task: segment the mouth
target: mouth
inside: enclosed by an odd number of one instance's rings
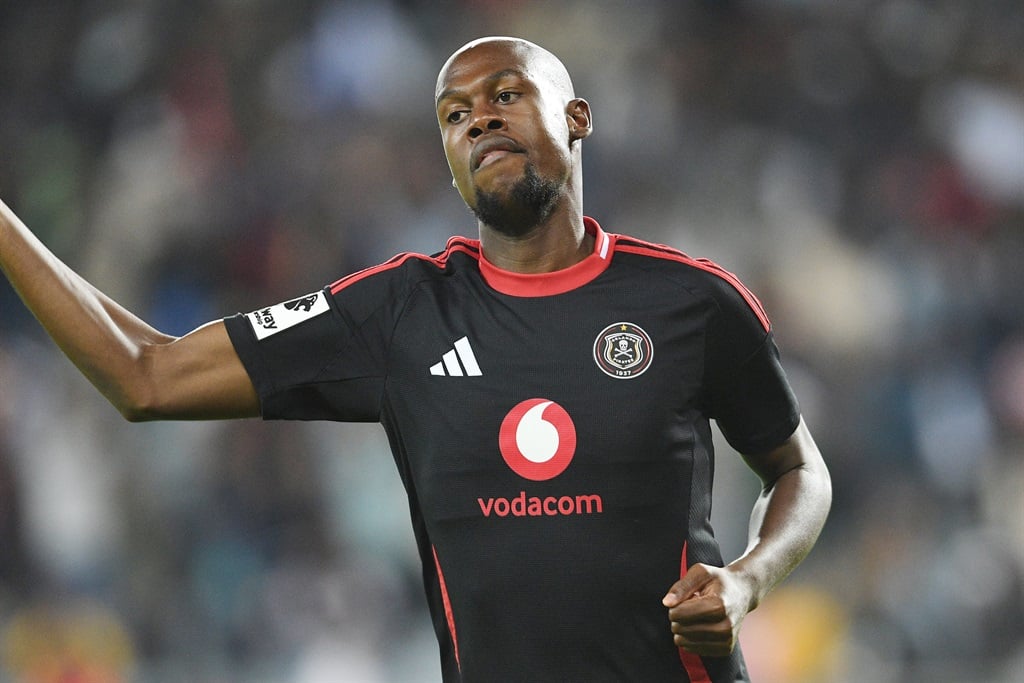
[[[471,155],[471,168],[475,171],[513,154],[520,154],[526,152],[523,148],[509,138],[498,137],[496,138],[489,138],[477,144]]]

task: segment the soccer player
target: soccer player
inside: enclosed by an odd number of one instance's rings
[[[208,324],[178,339],[161,333],[120,307],[60,262],[0,203],[0,267],[62,350],[129,420],[250,417],[382,422],[409,500],[445,682],[578,681],[712,682],[749,681],[736,640],[744,616],[808,554],[824,523],[831,500],[830,478],[781,368],[768,317],[754,295],[724,269],[676,250],[607,231],[582,212],[581,147],[593,130],[590,105],[577,96],[559,59],[532,43],[512,38],[486,38],[464,45],[442,67],[436,84],[436,112],[455,187],[478,220],[479,239],[452,238],[438,255],[403,254],[296,299]],[[741,557],[725,564],[709,524],[713,462],[711,419],[765,484],[752,512],[748,547]]]

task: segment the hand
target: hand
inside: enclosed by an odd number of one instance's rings
[[[737,645],[740,626],[747,613],[753,608],[753,591],[746,581],[728,568],[721,568],[700,564],[696,564],[689,568],[685,576],[673,585],[663,600],[663,605],[669,609],[668,613],[675,646],[695,654],[713,656],[728,656]]]

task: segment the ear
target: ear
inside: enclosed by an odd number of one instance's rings
[[[588,137],[593,130],[592,117],[589,103],[585,100],[581,98],[576,98],[569,101],[566,107],[566,115],[569,129],[570,143]]]

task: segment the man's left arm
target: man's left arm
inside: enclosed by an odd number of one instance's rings
[[[735,648],[743,618],[804,559],[814,545],[823,526],[831,504],[831,481],[826,465],[802,418],[794,433],[778,447],[759,455],[744,455],[744,459],[763,482],[763,489],[754,506],[751,517],[748,545],[743,555],[723,568],[700,564],[691,566],[684,577],[673,585],[662,602],[668,611],[675,643],[680,648],[699,655],[726,656]]]

